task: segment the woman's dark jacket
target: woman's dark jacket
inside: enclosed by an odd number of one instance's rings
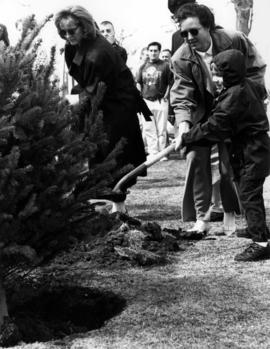
[[[214,57],[214,61],[218,68],[222,72],[223,78],[224,89],[220,94],[215,107],[209,119],[204,123],[195,125],[189,132],[183,135],[182,140],[184,146],[204,139],[214,143],[222,141],[230,141],[232,146],[231,155],[231,163],[235,171],[236,177],[244,175],[251,179],[263,178],[269,175],[269,139],[268,135],[269,125],[268,120],[263,103],[261,99],[260,92],[255,83],[245,77],[246,73],[245,59],[243,55],[240,51],[232,49],[221,53]]]
[[[106,91],[102,102],[99,108],[103,111],[104,125],[110,142],[108,151],[112,150],[115,144],[123,137],[128,141],[125,147],[122,164],[130,164],[137,166],[146,160],[145,152],[137,115],[140,108],[140,96],[138,90],[136,89],[132,74],[119,55],[119,54],[107,40],[98,33],[96,39],[87,40],[83,40],[79,47],[76,46],[66,45],[65,50],[65,58],[69,70],[69,74],[77,81],[83,94],[85,94],[90,97],[90,101],[96,95],[99,82],[104,82],[106,86]]]

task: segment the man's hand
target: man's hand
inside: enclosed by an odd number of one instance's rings
[[[190,130],[190,126],[189,122],[184,121],[179,124],[178,133],[177,137],[175,139],[175,150],[179,150],[182,146],[182,135]]]

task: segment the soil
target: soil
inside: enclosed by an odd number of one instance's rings
[[[192,222],[181,223],[181,199],[183,194],[185,170],[185,162],[171,157],[169,161],[160,162],[149,169],[149,175],[145,178],[140,178],[128,196],[127,205],[129,217],[123,215],[118,218],[110,215],[105,215],[89,226],[89,235],[86,241],[77,244],[67,253],[62,253],[47,266],[33,270],[26,275],[23,271],[17,271],[15,277],[7,277],[8,297],[20,298],[20,289],[29,287],[34,289],[32,295],[42,294],[40,309],[45,298],[45,291],[62,290],[87,289],[88,294],[95,299],[95,294],[111,294],[118,304],[110,314],[110,319],[98,322],[99,328],[86,332],[84,326],[80,327],[71,319],[66,323],[57,312],[52,322],[56,324],[62,320],[65,333],[70,325],[71,334],[62,338],[63,333],[51,331],[47,338],[57,338],[45,342],[39,341],[28,344],[15,335],[20,332],[15,324],[16,312],[12,312],[11,322],[7,322],[7,328],[13,335],[13,343],[18,343],[15,349],[119,349],[210,348],[270,348],[269,330],[270,302],[269,298],[270,286],[270,260],[253,263],[235,263],[234,256],[245,248],[250,241],[232,236],[217,235],[216,231],[222,227],[222,222],[211,223],[211,232],[198,241],[184,231],[191,226]],[[270,209],[270,179],[267,178],[264,189],[267,222],[269,226]],[[150,257],[148,265],[140,255],[143,250],[145,256],[154,254],[157,258],[155,263]],[[26,323],[37,316],[40,312],[37,308],[29,318],[20,321]],[[30,306],[25,296],[25,314]],[[171,243],[164,249],[164,242],[167,238]],[[241,219],[237,223],[238,228],[243,228]],[[75,292],[79,304],[80,294]]]
[[[32,271],[29,276],[25,277],[27,270],[23,269],[16,269],[16,273],[6,280],[7,298],[9,307],[9,318],[6,319],[1,331],[0,342],[1,346],[10,346],[15,344],[20,340],[26,343],[41,342],[58,339],[74,333],[81,333],[101,327],[105,321],[119,313],[125,306],[126,300],[122,297],[112,292],[106,292],[77,285],[69,285],[70,268],[78,263],[84,263],[88,266],[99,268],[128,268],[132,266],[151,266],[169,263],[173,260],[173,252],[183,251],[192,243],[188,240],[193,237],[181,229],[162,228],[155,222],[144,222],[121,213],[109,214],[104,211],[91,223],[91,228],[85,240],[78,243],[68,252],[64,252],[56,257],[46,266]],[[63,271],[69,269],[68,275],[66,279]],[[197,236],[196,239],[200,239],[204,236]],[[61,281],[58,280],[61,273]]]

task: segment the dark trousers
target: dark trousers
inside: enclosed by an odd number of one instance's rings
[[[248,230],[254,242],[267,242],[267,231],[265,209],[263,195],[263,185],[266,178],[252,179],[246,178],[246,176],[242,176],[239,180],[239,194],[240,198],[245,214],[247,220]]]

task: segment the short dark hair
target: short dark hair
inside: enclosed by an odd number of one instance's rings
[[[148,44],[147,48],[149,51],[149,47],[152,46],[157,46],[159,51],[161,51],[161,44],[158,42],[152,42]]]
[[[111,25],[113,28],[114,30],[114,26],[113,23],[107,20],[103,21],[99,24],[102,25]]]
[[[172,14],[176,14],[175,13],[179,8],[179,7],[184,5],[185,4],[190,3],[194,3],[197,1],[195,0],[168,0],[168,8]]]
[[[162,52],[165,52],[163,51],[168,52],[169,52],[170,55],[172,55],[172,53],[170,49],[163,49]]]
[[[197,17],[199,20],[202,26],[210,29],[210,31],[215,29],[215,18],[213,13],[207,6],[194,3],[195,4],[187,4],[180,7],[175,15],[177,22],[181,24],[181,22],[188,18],[193,17]]]

